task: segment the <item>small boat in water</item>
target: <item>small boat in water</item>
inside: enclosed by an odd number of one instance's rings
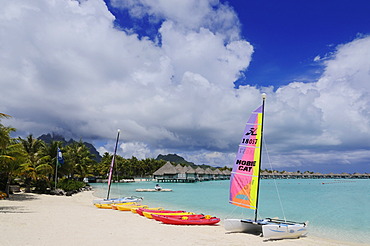
[[[136,192],[172,192],[172,189],[136,189]]]

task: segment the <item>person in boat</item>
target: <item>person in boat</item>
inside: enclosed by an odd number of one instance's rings
[[[163,187],[159,186],[159,184],[156,184],[155,186],[155,190],[158,191],[162,190],[162,188]]]

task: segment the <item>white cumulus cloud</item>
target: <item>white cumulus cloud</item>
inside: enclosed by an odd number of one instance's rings
[[[369,150],[370,125],[369,121],[370,37],[364,36],[349,43],[340,45],[332,56],[324,61],[325,71],[318,81],[310,83],[296,81],[278,88],[260,88],[245,85],[235,90],[234,83],[251,62],[254,49],[248,41],[240,37],[240,24],[234,11],[228,6],[215,1],[176,1],[177,8],[173,8],[174,1],[111,1],[114,7],[128,9],[134,19],[148,15],[153,23],[159,24],[156,39],[141,36],[136,31],[114,26],[114,17],[102,0],[73,1],[57,0],[40,0],[32,3],[26,0],[10,1],[2,0],[0,12],[0,111],[12,115],[13,119],[1,122],[16,127],[21,135],[32,133],[36,136],[44,133],[55,132],[77,139],[106,142],[98,151],[112,150],[116,129],[122,129],[120,154],[126,157],[136,156],[140,158],[155,157],[159,154],[176,153],[195,163],[224,166],[232,163],[236,149],[249,113],[261,103],[260,95],[263,90],[267,94],[265,138],[275,167],[294,167],[302,165],[316,165],[329,162],[364,163]]]

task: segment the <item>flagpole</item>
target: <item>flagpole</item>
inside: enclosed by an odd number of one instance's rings
[[[55,175],[55,191],[57,187],[57,175],[58,163],[59,165],[58,160],[58,145],[57,147],[57,151],[56,160]]]
[[[110,169],[108,180],[108,186],[107,201],[109,198],[111,183],[112,175],[115,159],[116,154],[117,150],[118,142],[119,141],[120,129],[118,129],[117,137],[116,141],[115,148],[111,164]]]

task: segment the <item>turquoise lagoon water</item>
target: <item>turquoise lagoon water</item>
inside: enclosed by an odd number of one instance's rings
[[[274,217],[284,218],[285,212],[286,219],[301,222],[309,221],[309,235],[344,241],[351,241],[363,243],[370,243],[370,179],[366,180],[300,179],[284,180],[261,180],[259,204],[259,218]],[[139,188],[154,188],[155,182],[147,181],[148,182],[125,183],[112,183],[110,198],[135,195],[144,197],[144,204],[154,207],[160,206],[167,209],[182,210],[212,215],[222,218],[254,218],[254,211],[234,206],[228,203],[229,191],[229,181],[213,181],[193,183],[161,183],[162,188],[171,188],[174,192],[135,192]],[[98,197],[106,197],[107,184],[91,184],[95,191],[94,195]],[[282,211],[278,196],[279,191],[284,214]],[[277,192],[275,182],[278,188]]]

